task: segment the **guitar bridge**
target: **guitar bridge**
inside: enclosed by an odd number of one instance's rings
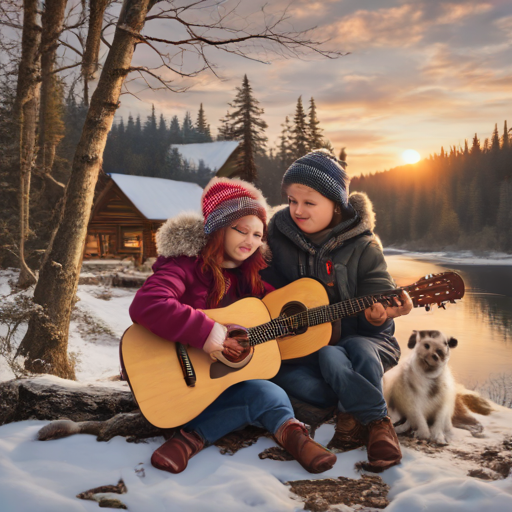
[[[178,342],[175,343],[177,355],[182,369],[185,381],[188,387],[195,387],[196,379],[196,375],[192,364],[185,346]]]

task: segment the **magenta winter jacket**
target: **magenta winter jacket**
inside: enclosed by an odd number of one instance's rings
[[[137,292],[129,310],[132,321],[141,325],[164,339],[190,345],[197,348],[202,348],[215,323],[198,309],[208,309],[207,302],[208,296],[213,279],[210,275],[205,275],[201,270],[202,260],[197,256],[205,243],[202,217],[187,214],[171,219],[161,227],[157,234],[157,250],[161,255],[152,267],[154,272]],[[228,293],[228,301],[223,301],[222,307],[242,297],[236,286],[232,286]],[[265,285],[267,293],[273,289],[270,285]],[[229,278],[233,283],[236,279]]]
[[[209,281],[201,272],[199,259],[185,256],[174,258],[165,258],[160,256],[153,266],[154,274],[147,279],[143,286],[137,293],[130,307],[129,311],[132,321],[145,327],[162,338],[196,347],[202,348],[215,323],[198,309],[207,309],[207,301],[209,289]]]

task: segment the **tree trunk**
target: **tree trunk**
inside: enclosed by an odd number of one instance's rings
[[[94,78],[98,68],[99,54],[100,48],[103,19],[106,8],[111,0],[90,0],[90,4],[89,25],[82,65],[82,74],[84,82],[84,102],[87,107],[89,103],[88,92],[88,82]]]
[[[97,180],[108,133],[112,124],[123,82],[128,73],[137,38],[144,24],[147,11],[152,4],[150,0],[125,0],[119,18],[113,42],[90,105],[80,141],[75,154],[70,178],[66,189],[60,223],[47,259],[41,269],[39,280],[34,293],[34,302],[42,306],[42,310],[31,318],[26,335],[20,344],[19,353],[26,356],[25,369],[36,373],[49,373],[65,378],[75,379],[74,369],[69,363],[67,355],[68,335],[71,310],[74,304],[87,229]]]
[[[40,51],[41,29],[37,22],[38,15],[37,10],[38,0],[24,0],[24,16],[22,38],[22,50],[18,76],[15,111],[19,149],[20,189],[19,199],[20,245],[19,249],[20,267],[19,286],[25,288],[35,283],[37,279],[25,262],[25,241],[29,233],[29,201],[31,170],[35,156],[36,146],[35,147],[40,87]]]
[[[41,66],[42,70],[41,103],[40,108],[39,131],[40,162],[45,175],[50,175],[53,165],[55,155],[56,141],[54,137],[48,137],[48,131],[51,130],[49,118],[50,98],[55,95],[55,83],[54,68],[56,53],[64,19],[67,0],[47,0],[45,4],[45,9],[42,16]]]

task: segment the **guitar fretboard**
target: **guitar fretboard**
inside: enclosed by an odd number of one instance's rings
[[[354,315],[368,308],[374,304],[383,300],[384,296],[381,295],[377,296],[368,296],[352,299],[331,305],[323,306],[306,310],[288,317],[281,316],[274,319],[267,323],[248,329],[250,345],[254,346],[277,338],[294,334],[298,330],[305,327],[315,326],[320,324],[333,322],[339,319]],[[399,290],[392,290],[389,294],[397,293]]]

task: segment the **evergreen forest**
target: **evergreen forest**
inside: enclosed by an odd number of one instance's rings
[[[466,140],[464,148],[451,147],[447,153],[442,147],[439,153],[432,155],[416,164],[398,167],[391,170],[353,178],[350,185],[351,191],[362,191],[368,194],[374,205],[377,218],[376,230],[385,246],[394,246],[426,251],[439,249],[497,251],[512,252],[512,137],[505,120],[501,135],[496,124],[491,138],[481,143],[476,133],[470,146]]]

